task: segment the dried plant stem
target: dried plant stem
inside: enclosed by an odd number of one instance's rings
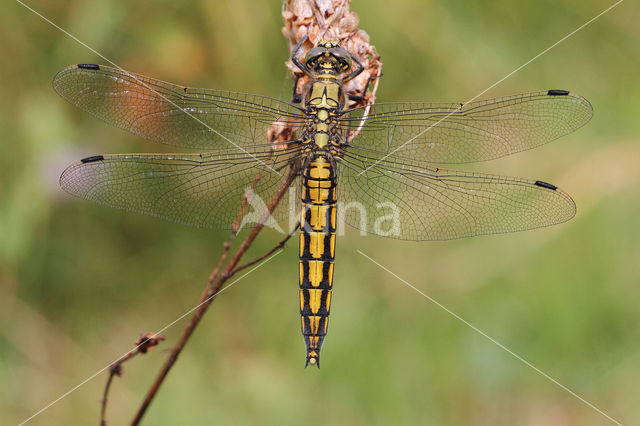
[[[237,267],[231,272],[234,274],[238,272],[254,265],[260,262],[278,250],[282,249],[285,245],[288,240],[295,234],[300,226],[300,222],[298,222],[288,235],[271,249],[259,257],[243,265]]]
[[[105,386],[101,406],[101,426],[106,426],[106,411],[108,400],[108,396],[111,385],[115,376],[121,376],[122,372],[122,364],[139,354],[144,354],[152,348],[158,345],[162,341],[166,339],[162,334],[146,333],[141,335],[139,340],[135,344],[135,348],[109,366],[109,377]]]
[[[114,376],[119,376],[121,373],[121,364],[126,361],[130,359],[138,353],[136,348],[131,351],[117,362],[113,364],[109,367],[109,375],[103,394],[103,398],[101,402],[101,426],[107,426],[106,417],[106,411],[108,400],[108,395]]]
[[[114,370],[112,365],[110,369],[109,377],[106,384],[101,405],[101,426],[107,426],[106,419],[106,410],[108,399],[108,393],[110,389],[110,386],[113,380],[113,377],[118,374]]]
[[[171,349],[168,357],[154,382],[147,393],[130,425],[137,425],[140,421],[170,370],[177,360],[182,350],[214,299],[216,294],[222,289],[227,280],[240,270],[246,268],[249,264],[236,268],[241,259],[263,228],[267,215],[273,211],[284,195],[298,173],[298,169],[292,165],[286,178],[266,208],[269,210],[263,215],[262,219],[252,230],[235,252],[228,264],[220,274],[220,270],[231,249],[231,244],[237,234],[238,224],[241,219],[245,204],[242,208],[229,239],[225,244],[224,252],[210,276],[194,313],[188,325],[183,332],[177,344]],[[268,253],[258,258],[261,260],[278,249],[283,247],[286,242],[294,233],[290,233],[287,237],[280,242]],[[249,263],[254,264],[257,260]]]

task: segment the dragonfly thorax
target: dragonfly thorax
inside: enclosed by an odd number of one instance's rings
[[[340,83],[332,79],[319,79],[314,82],[307,93],[305,105],[306,105],[307,124],[302,139],[308,152],[321,150],[337,155],[339,147],[343,144],[338,118],[344,106],[345,102]]]

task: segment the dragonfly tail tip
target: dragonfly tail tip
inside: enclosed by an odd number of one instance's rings
[[[308,352],[306,361],[305,368],[309,366],[309,365],[313,365],[317,366],[318,370],[320,368],[319,361],[319,355],[314,351],[309,353]]]

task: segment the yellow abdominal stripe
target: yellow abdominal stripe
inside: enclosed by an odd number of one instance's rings
[[[307,263],[300,262],[299,268],[300,282],[302,283],[304,279],[307,278],[312,288],[313,287],[319,287],[323,279],[323,274],[324,264],[328,262],[328,273],[327,280],[330,289],[332,284],[333,270],[333,262],[319,261],[309,260],[305,262]],[[307,264],[309,269],[306,277],[305,277],[304,272],[304,265]]]

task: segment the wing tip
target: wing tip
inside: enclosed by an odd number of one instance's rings
[[[59,95],[66,99],[64,95],[61,91],[59,85],[66,75],[67,73],[79,70],[97,71],[101,69],[100,65],[96,64],[86,63],[81,63],[79,64],[71,65],[63,68],[57,72],[52,81],[53,88]]]
[[[563,217],[558,220],[545,225],[538,227],[544,227],[564,223],[576,216],[577,211],[577,207],[573,198],[558,187],[557,186],[547,182],[539,180],[536,180],[532,185],[549,190],[555,192],[560,196],[563,197],[569,206],[569,208],[566,212]]]
[[[84,194],[84,191],[79,189],[77,182],[74,182],[72,177],[72,175],[70,179],[70,174],[79,166],[89,163],[93,163],[105,160],[103,155],[95,155],[83,158],[79,161],[72,164],[65,169],[62,173],[59,178],[59,184],[62,189],[69,194],[75,196],[82,198],[86,198]]]
[[[580,102],[586,109],[582,123],[576,129],[583,126],[590,121],[593,116],[594,112],[593,106],[587,99],[580,95],[567,90],[557,89],[549,89],[546,94],[547,96],[560,97],[564,96],[571,97]]]

